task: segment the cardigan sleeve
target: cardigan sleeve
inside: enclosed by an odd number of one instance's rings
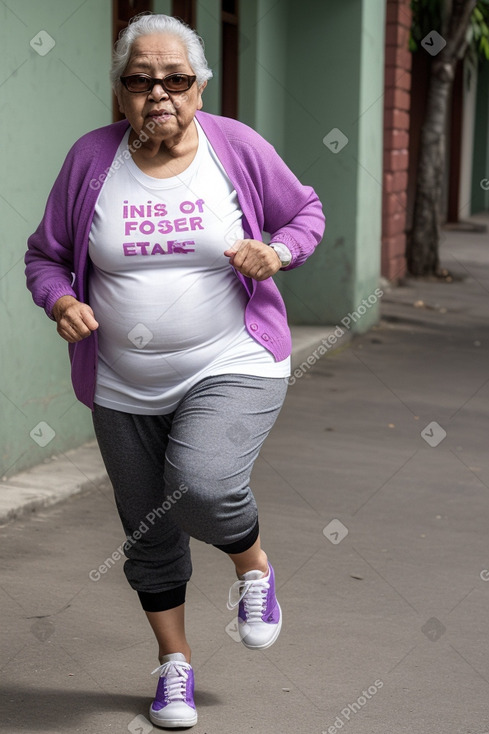
[[[273,146],[255,133],[259,139],[259,145],[247,145],[247,167],[253,178],[263,206],[263,229],[271,235],[271,240],[285,244],[291,252],[292,261],[284,270],[291,269],[302,265],[313,252],[323,237],[325,226],[325,218],[320,200],[312,187],[303,185],[278,154]]]
[[[63,164],[49,196],[42,221],[36,231],[28,240],[28,249],[25,257],[27,285],[36,304],[44,308],[48,316],[52,318],[52,306],[62,295],[71,295],[82,301],[87,297],[84,293],[89,232],[95,206],[102,184],[110,173],[115,154],[129,123],[124,120],[86,133],[74,143]]]
[[[52,308],[56,300],[65,295],[77,296],[72,286],[74,265],[73,260],[73,228],[71,214],[74,202],[74,185],[70,175],[74,154],[72,149],[66,159],[49,195],[43,217],[37,229],[28,239],[28,247],[25,257],[27,287],[31,292],[34,302],[45,310],[48,316],[53,319]]]

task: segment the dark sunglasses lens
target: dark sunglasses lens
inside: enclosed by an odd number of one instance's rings
[[[142,75],[132,75],[126,78],[126,85],[128,90],[132,92],[141,92],[148,91],[151,87],[151,80],[149,77]]]
[[[185,91],[189,88],[190,84],[190,80],[189,75],[176,73],[168,76],[164,79],[165,85],[168,90],[177,92],[181,91]]]

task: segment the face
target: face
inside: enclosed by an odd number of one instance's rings
[[[118,96],[120,110],[125,114],[135,133],[139,135],[143,131],[155,142],[176,142],[183,137],[193,120],[196,111],[202,108],[202,92],[206,85],[205,82],[199,89],[195,81],[190,89],[182,93],[166,92],[160,84],[156,84],[150,92],[133,94],[122,86]],[[152,34],[137,38],[133,44],[130,59],[123,76],[139,73],[143,73],[155,78],[163,78],[171,73],[178,72],[195,75],[188,61],[185,47],[178,38],[167,34]]]

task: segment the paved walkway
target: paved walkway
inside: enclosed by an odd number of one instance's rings
[[[227,591],[234,578],[227,558],[211,547],[193,542],[194,576],[189,586],[187,622],[196,676],[199,723],[191,730],[197,734],[399,734],[483,734],[489,732],[489,550],[487,534],[489,511],[489,453],[487,449],[489,398],[489,241],[487,234],[447,232],[442,253],[444,265],[463,279],[448,283],[412,283],[384,293],[380,326],[321,359],[290,388],[286,404],[254,470],[253,487],[260,506],[263,543],[276,569],[285,627],[277,643],[267,651],[251,653],[234,640],[233,615],[226,610]],[[99,481],[63,502],[18,517],[2,528],[0,606],[2,622],[0,725],[9,734],[46,732],[115,733],[152,731],[145,717],[156,682],[148,675],[156,664],[154,642],[135,595],[125,582],[120,560],[96,581],[89,578],[123,541],[108,483]]]

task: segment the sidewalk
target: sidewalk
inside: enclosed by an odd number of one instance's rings
[[[211,547],[192,541],[194,574],[188,588],[187,624],[196,678],[197,734],[442,734],[488,734],[489,728],[488,579],[489,454],[487,449],[489,398],[489,235],[446,231],[442,262],[456,277],[452,283],[412,282],[384,293],[380,325],[335,352],[330,351],[290,387],[286,404],[253,470],[253,488],[259,507],[263,543],[276,571],[284,624],[280,638],[271,649],[253,654],[237,643],[232,613],[226,610],[227,591],[233,580],[228,559]],[[120,560],[95,580],[97,571],[123,541],[109,484],[87,456],[82,471],[93,484],[66,500],[4,525],[0,546],[3,576],[0,589],[3,638],[0,693],[3,726],[11,734],[52,733],[155,732],[145,717],[156,684],[149,674],[156,665],[154,642],[135,595],[125,581]]]

